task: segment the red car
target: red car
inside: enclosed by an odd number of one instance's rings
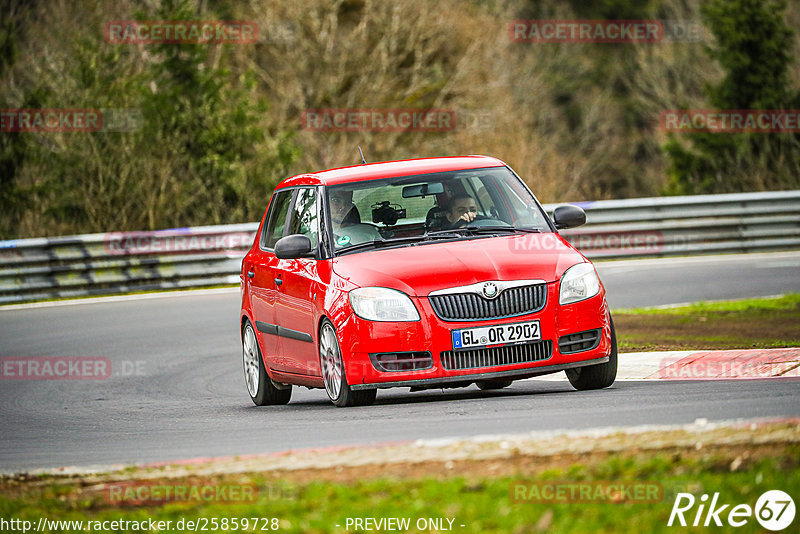
[[[574,205],[558,206],[551,220],[524,182],[501,160],[483,156],[431,158],[359,165],[294,176],[283,181],[275,189],[253,245],[241,264],[241,332],[247,389],[255,405],[288,404],[293,385],[324,389],[335,406],[371,405],[379,388],[406,387],[417,389],[476,386],[485,390],[507,387],[514,380],[563,371],[577,390],[608,388],[616,378],[617,352],[614,328],[602,285],[592,264],[556,232],[585,223],[585,212]]]

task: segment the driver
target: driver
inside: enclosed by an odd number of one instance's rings
[[[452,229],[460,227],[472,222],[476,218],[478,211],[477,205],[474,199],[468,195],[459,195],[452,199],[450,206],[446,213],[446,217],[447,221],[444,225],[445,229]]]

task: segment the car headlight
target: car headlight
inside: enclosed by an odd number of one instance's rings
[[[559,303],[562,305],[576,302],[590,298],[598,294],[600,289],[600,282],[592,263],[581,263],[575,265],[567,270],[561,278]]]
[[[403,292],[392,289],[380,287],[366,287],[352,290],[349,294],[350,303],[356,314],[363,319],[372,321],[397,322],[420,321],[420,316],[410,298]]]

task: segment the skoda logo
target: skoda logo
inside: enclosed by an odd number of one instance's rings
[[[498,295],[498,286],[494,283],[488,282],[483,285],[482,290],[483,295],[487,298],[492,299]]]

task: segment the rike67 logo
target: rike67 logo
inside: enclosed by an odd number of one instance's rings
[[[740,527],[745,525],[754,517],[763,528],[772,531],[782,531],[792,524],[796,513],[795,504],[791,496],[780,490],[770,490],[762,494],[756,502],[754,508],[747,504],[732,505],[728,503],[722,503],[718,492],[714,493],[709,503],[709,495],[703,494],[698,500],[691,493],[677,493],[667,526],[679,525],[684,527],[688,525],[695,526]]]

